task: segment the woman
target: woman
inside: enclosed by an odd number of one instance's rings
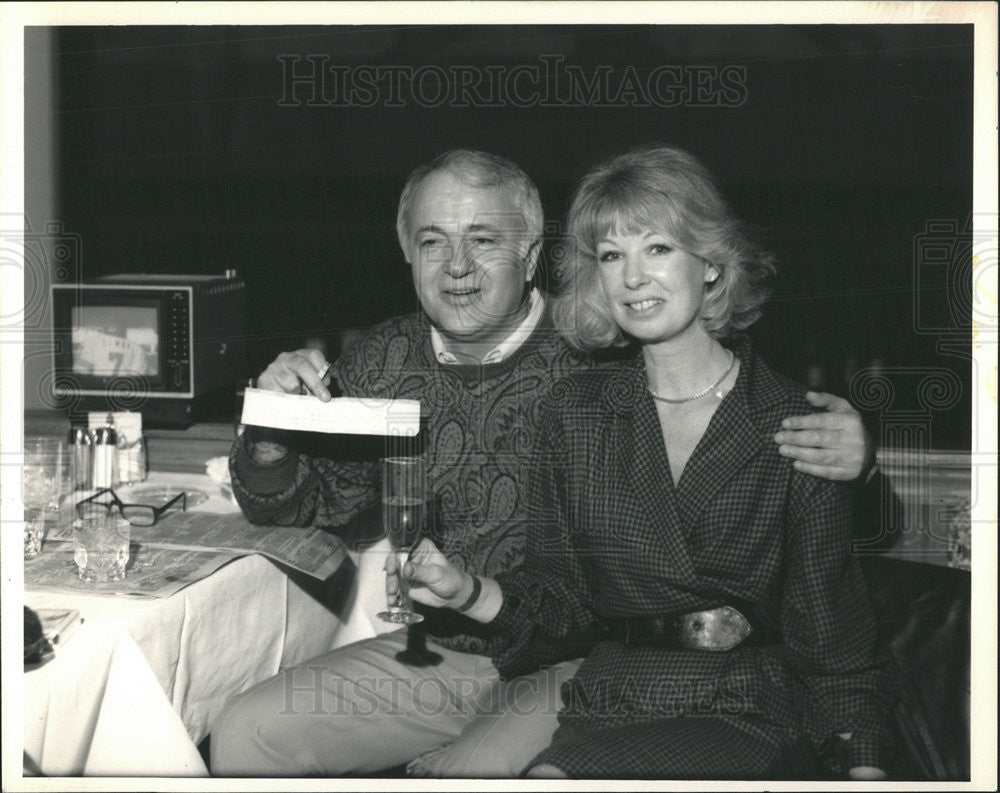
[[[633,343],[638,355],[563,381],[548,401],[543,443],[532,458],[532,529],[522,567],[493,581],[457,571],[426,539],[405,568],[415,600],[456,609],[513,639],[493,661],[506,679],[585,654],[576,676],[562,687],[562,708],[551,744],[529,763],[528,776],[699,778],[765,778],[814,775],[821,760],[828,770],[857,779],[884,778],[890,677],[877,653],[877,633],[864,581],[851,555],[848,494],[836,485],[800,473],[768,442],[784,417],[808,409],[803,389],[770,371],[740,332],[758,318],[773,266],[733,220],[705,168],[683,150],[662,146],[631,151],[594,169],[583,180],[570,207],[569,234],[576,246],[555,311],[568,338],[586,350]]]

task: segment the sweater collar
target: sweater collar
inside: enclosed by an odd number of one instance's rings
[[[529,336],[518,344],[511,354],[498,363],[460,364],[441,364],[436,358],[432,343],[431,331],[434,327],[425,313],[421,312],[418,316],[418,323],[421,330],[420,358],[424,364],[443,374],[455,375],[464,380],[479,382],[484,378],[501,376],[517,366],[526,354],[554,335],[554,326],[551,314],[551,301],[545,293],[540,293],[542,309],[540,318]]]
[[[529,296],[530,302],[529,312],[523,321],[502,341],[481,360],[483,365],[499,363],[506,359],[520,348],[536,329],[545,311],[546,302],[537,287],[532,289]],[[431,324],[430,337],[433,352],[436,362],[447,365],[460,365],[464,363],[446,348],[444,340],[438,329]]]

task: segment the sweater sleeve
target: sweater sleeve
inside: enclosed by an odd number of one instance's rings
[[[870,596],[850,544],[850,501],[843,489],[834,484],[804,477],[799,479],[799,497],[792,502],[786,576],[781,611],[781,621],[788,658],[801,683],[806,732],[824,761],[836,772],[845,773],[850,767],[865,765],[886,768],[891,748],[889,713],[894,690],[887,658],[880,647]],[[846,753],[832,751],[846,739]]]
[[[525,674],[545,665],[585,655],[596,642],[606,637],[607,630],[594,609],[594,596],[584,558],[575,544],[572,523],[568,508],[575,479],[573,466],[569,463],[558,416],[551,413],[542,415],[538,443],[529,474],[527,539],[524,561],[518,568],[497,577],[503,594],[503,604],[490,626],[505,639],[500,644],[501,650],[494,654],[494,662],[504,679]]]
[[[379,485],[377,459],[364,459],[361,455],[345,455],[345,459],[309,453],[295,447],[298,433],[283,433],[289,451],[284,457],[270,464],[262,465],[253,459],[250,448],[252,430],[247,430],[235,441],[230,456],[230,470],[234,494],[244,514],[252,523],[287,526],[313,526],[337,532],[377,502]],[[333,368],[336,384],[343,394],[355,395],[359,389],[355,370],[358,356],[343,356]],[[326,444],[327,449],[344,449],[343,445]]]
[[[245,432],[235,441],[230,457],[230,468],[234,494],[246,517],[255,524],[291,526],[312,526],[335,530],[347,524],[377,500],[376,463],[357,461],[341,462],[332,459],[301,454],[291,448],[285,457],[269,466],[256,463],[250,455]]]

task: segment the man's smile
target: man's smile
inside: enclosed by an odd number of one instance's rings
[[[443,290],[443,294],[448,301],[452,303],[464,303],[469,302],[474,298],[482,293],[482,289],[477,287],[454,287]]]

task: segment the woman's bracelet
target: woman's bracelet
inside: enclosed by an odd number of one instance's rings
[[[467,611],[476,603],[480,596],[482,591],[482,582],[478,576],[472,575],[473,588],[469,596],[463,604],[457,608],[457,611],[463,613]]]

